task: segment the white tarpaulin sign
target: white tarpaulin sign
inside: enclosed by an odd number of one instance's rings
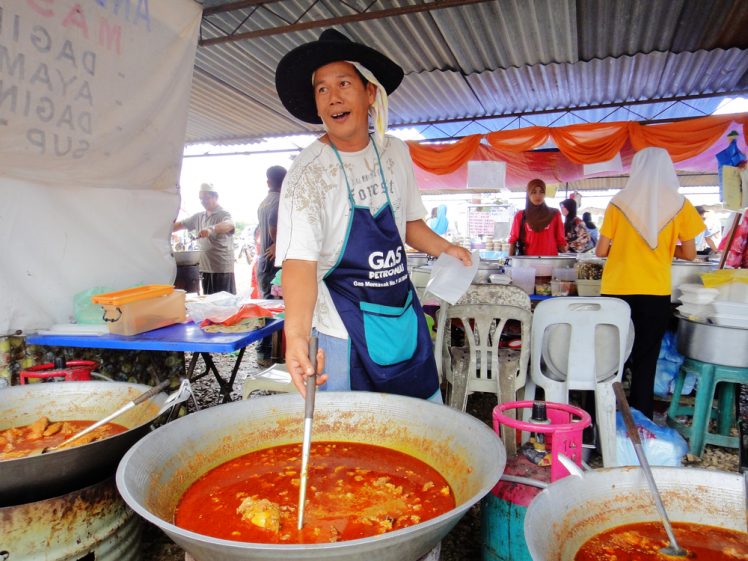
[[[171,283],[176,269],[170,254],[169,234],[180,203],[177,188],[201,10],[194,0],[0,0],[0,237],[3,257],[0,269],[0,334],[45,327],[71,319],[73,294],[94,286],[122,288],[140,283]]]

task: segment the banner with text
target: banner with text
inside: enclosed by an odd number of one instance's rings
[[[74,293],[94,285],[120,287],[141,282],[172,282],[175,269],[169,246],[169,230],[178,208],[178,179],[180,171],[195,52],[202,8],[191,0],[0,0],[0,233],[4,257],[0,272],[0,334],[68,321]]]

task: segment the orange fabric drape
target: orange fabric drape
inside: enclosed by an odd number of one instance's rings
[[[547,140],[551,130],[549,127],[533,126],[515,130],[510,130],[498,131],[487,134],[485,137],[488,143],[498,150],[502,150],[516,152],[530,151],[544,144]]]
[[[571,161],[578,164],[589,164],[611,160],[621,149],[628,138],[628,122],[616,122],[614,123],[601,123],[573,125],[550,129],[550,134],[560,151]]]
[[[725,135],[728,125],[733,119],[728,116],[711,116],[702,118],[659,125],[642,125],[638,123],[631,123],[630,132],[630,137],[632,145],[636,151],[649,147],[661,147],[667,149],[673,161],[678,162],[698,155]]]
[[[731,121],[742,124],[744,138],[748,138],[748,114],[739,114],[710,116],[671,123],[645,125],[631,121],[573,125],[562,127],[529,127],[521,129],[492,132],[484,136],[489,144],[496,149],[508,152],[520,152],[529,151],[543,144],[550,134],[562,154],[575,164],[595,163],[612,159],[629,140],[636,151],[652,146],[665,148],[676,163],[696,156],[710,147],[724,135]],[[482,135],[470,135],[451,145],[423,145],[413,141],[408,142],[413,160],[422,169],[438,175],[452,173],[470,160],[481,143]]]
[[[421,145],[414,141],[408,141],[411,157],[418,166],[425,170],[438,175],[448,174],[456,170],[466,163],[475,152],[481,141],[482,135],[469,135],[452,144],[444,145]]]

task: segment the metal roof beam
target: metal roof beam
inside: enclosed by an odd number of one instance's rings
[[[460,6],[488,2],[494,0],[435,0],[428,3],[380,10],[305,22],[271,28],[200,40],[198,45],[202,47],[262,37],[289,33],[298,31],[362,21],[384,18]],[[235,4],[255,4],[264,2],[252,2],[236,2]],[[224,8],[231,5],[229,4],[220,7]],[[209,14],[205,10],[204,16]]]
[[[203,9],[203,17],[209,16],[217,13],[221,13],[243,9],[252,6],[260,6],[264,4],[276,3],[281,0],[239,0],[239,1],[211,7]]]

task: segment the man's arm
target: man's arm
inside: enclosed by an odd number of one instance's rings
[[[176,221],[175,223],[174,221],[172,228],[172,232],[175,232],[180,230],[185,229],[186,226],[181,222],[180,221]]]
[[[294,384],[302,396],[305,396],[304,377],[313,374],[311,363],[308,354],[309,341],[311,332],[313,314],[317,298],[317,262],[294,259],[283,260],[282,286],[285,309],[285,317],[284,330],[286,338],[286,363]],[[324,367],[324,355],[320,349],[318,356],[318,372],[322,372]],[[324,375],[317,378],[317,385],[324,383],[328,377]]]
[[[705,238],[706,243],[713,252],[717,252],[718,250],[717,245],[714,243],[712,235]]]
[[[406,243],[417,250],[428,254],[437,257],[443,253],[446,253],[460,260],[467,266],[472,265],[472,260],[469,250],[451,243],[442,237],[433,232],[422,219],[421,219],[406,222]]]

